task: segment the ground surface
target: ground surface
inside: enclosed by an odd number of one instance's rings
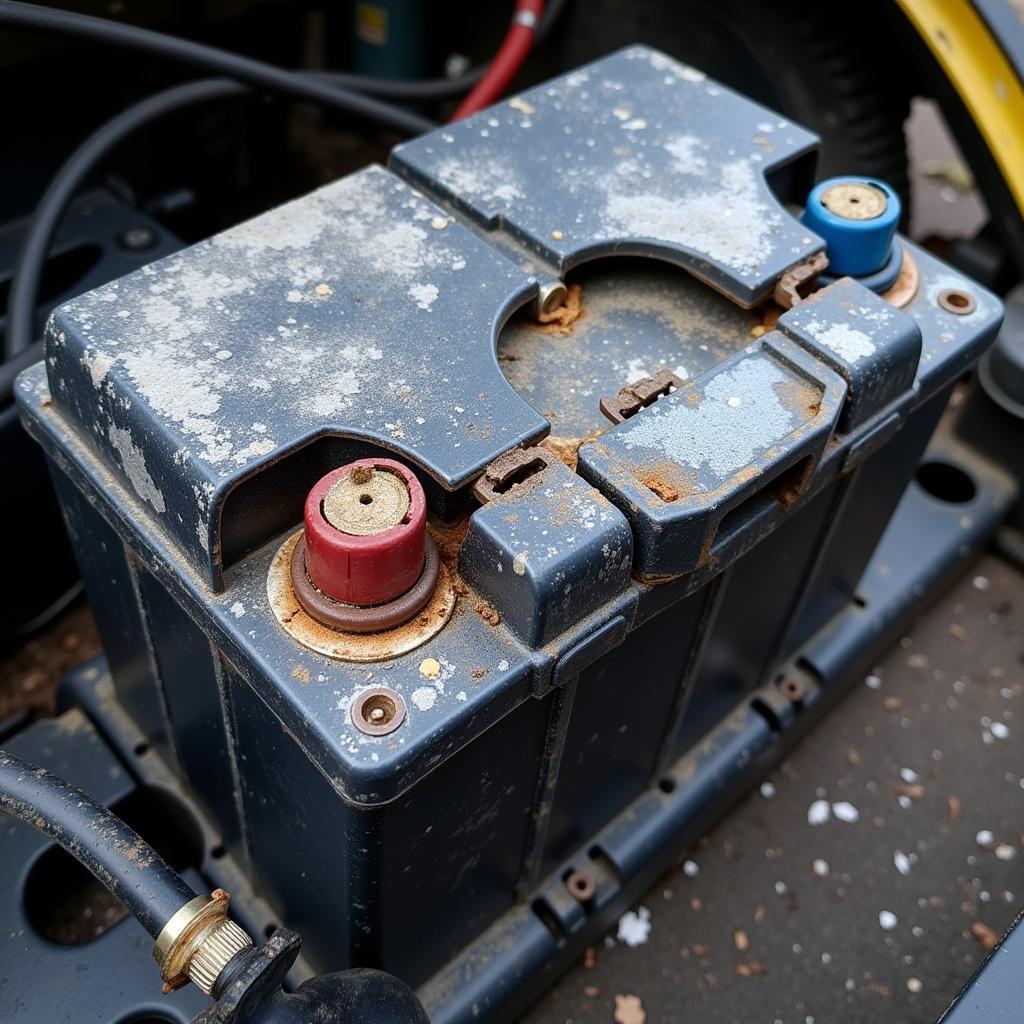
[[[610,936],[524,1018],[526,1024],[595,1024],[619,1019],[621,1024],[776,1022],[799,1024],[935,1021],[984,956],[984,944],[1009,925],[1024,903],[1024,577],[994,556],[986,556],[965,579],[927,614],[883,661],[784,763],[687,856],[689,861],[655,887],[620,927],[622,938]],[[808,821],[825,813],[826,802],[853,805],[858,820]],[[643,935],[649,913],[647,941],[631,947],[624,939],[628,932]]]
[[[29,711],[43,715],[53,715],[56,690],[61,679],[74,666],[97,655],[101,651],[95,624],[87,606],[80,600],[43,631],[28,641],[9,657],[0,660],[0,725],[11,716],[23,711]]]

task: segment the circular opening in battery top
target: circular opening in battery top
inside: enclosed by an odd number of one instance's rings
[[[351,716],[354,724],[360,731],[370,735],[382,736],[392,732],[402,724],[406,714],[404,702],[397,692],[382,688],[366,691],[356,697],[351,708]]]
[[[364,703],[361,712],[364,721],[373,725],[385,725],[394,719],[397,710],[394,701],[389,697],[382,695],[376,695]]]
[[[948,312],[960,315],[968,315],[976,309],[976,301],[970,293],[956,289],[947,289],[938,294],[937,300],[940,307]]]
[[[917,471],[916,480],[919,486],[935,499],[949,504],[964,504],[970,502],[976,495],[976,485],[971,476],[959,467],[950,463],[941,461],[929,461],[920,465]]]

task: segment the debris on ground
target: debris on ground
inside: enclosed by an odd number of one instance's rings
[[[646,1012],[639,997],[631,994],[616,994],[615,999],[614,1021],[618,1024],[645,1024],[646,1018]]]
[[[989,951],[995,948],[999,941],[999,935],[994,929],[980,921],[976,921],[971,924],[970,930],[972,934],[978,942],[982,949]]]
[[[617,937],[619,941],[630,947],[636,947],[644,944],[648,941],[651,931],[651,917],[649,909],[641,905],[636,911],[629,911],[620,918],[618,924]]]

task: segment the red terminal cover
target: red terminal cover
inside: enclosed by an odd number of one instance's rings
[[[305,507],[306,570],[312,582],[322,593],[341,602],[363,606],[384,604],[398,597],[416,583],[423,569],[425,544],[426,506],[423,489],[413,473],[399,462],[383,458],[370,458],[347,464],[327,474],[316,483],[307,496]],[[401,522],[383,531],[363,536],[342,532],[326,519],[323,511],[324,501],[334,485],[358,467],[392,473],[404,483],[409,495],[409,508]]]

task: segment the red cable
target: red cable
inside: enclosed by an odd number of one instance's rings
[[[496,102],[502,95],[520,69],[533,46],[536,30],[544,9],[544,0],[517,0],[509,29],[496,55],[482,78],[457,108],[451,119],[456,121],[472,114]]]

